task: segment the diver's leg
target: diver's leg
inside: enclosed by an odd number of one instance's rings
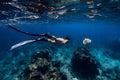
[[[12,50],[18,47],[28,44],[40,41],[44,41],[52,43],[55,43],[55,40],[44,38],[46,37],[41,37],[43,38],[40,38],[32,40],[27,40],[14,45],[9,49]]]
[[[42,36],[54,39],[56,39],[56,37],[52,35],[48,34],[50,33],[44,33],[46,34],[41,34]]]
[[[38,38],[37,41],[44,41],[52,43],[56,43],[56,40],[52,39],[47,39],[49,38],[41,37],[43,38]]]

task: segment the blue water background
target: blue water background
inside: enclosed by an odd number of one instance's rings
[[[42,50],[48,49],[52,58],[53,61],[60,61],[62,65],[60,68],[62,72],[63,72],[67,75],[68,79],[69,80],[79,80],[74,74],[75,73],[68,69],[71,67],[71,59],[74,53],[78,47],[82,47],[83,46],[82,41],[86,38],[90,38],[92,41],[92,43],[85,46],[90,52],[91,55],[99,62],[101,66],[99,66],[100,71],[98,72],[103,73],[102,75],[98,75],[99,78],[95,80],[108,80],[106,79],[113,80],[118,80],[120,79],[119,75],[120,71],[120,16],[119,18],[120,12],[120,1],[118,0],[95,0],[93,6],[94,4],[94,8],[88,8],[89,4],[83,3],[85,2],[80,2],[73,4],[69,5],[65,8],[58,10],[54,10],[57,11],[67,10],[67,13],[66,13],[62,15],[57,15],[59,16],[58,18],[52,17],[47,14],[50,12],[52,12],[52,10],[47,10],[40,14],[29,13],[25,10],[24,9],[23,11],[24,7],[20,7],[20,4],[11,4],[11,5],[7,3],[3,4],[0,1],[0,80],[21,80],[23,79],[19,79],[20,73],[24,71],[28,66],[30,63],[33,56],[33,55]],[[19,47],[13,50],[10,50],[11,46],[12,46],[20,42],[27,40],[39,38],[40,37],[35,37],[26,35],[13,30],[6,26],[6,25],[10,23],[17,28],[26,32],[39,34],[48,33],[57,37],[70,37],[70,41],[66,44],[62,44],[56,43],[57,44],[52,44],[48,42],[42,42],[42,41],[25,45]],[[37,0],[18,0],[18,2],[24,2],[35,1]],[[94,18],[91,18],[87,16],[92,13],[92,14],[96,14],[99,16],[94,16]],[[38,16],[38,18],[30,18],[30,16]],[[95,10],[98,12],[91,12],[91,10]],[[97,6],[97,5],[99,3],[103,5]],[[80,76],[80,80],[83,79]],[[106,72],[106,75],[103,74]],[[82,1],[86,1],[88,0],[84,0]],[[73,10],[71,13],[72,8]]]
[[[15,24],[13,25],[20,29],[31,33],[36,33],[38,34],[45,33],[49,32],[51,35],[55,35],[57,37],[65,37],[67,36],[71,38],[70,42],[71,42],[77,45],[78,46],[80,46],[82,44],[82,40],[85,38],[90,38],[92,41],[91,46],[94,47],[106,47],[114,45],[112,44],[117,44],[116,41],[116,39],[118,43],[119,42],[120,36],[120,29],[119,25],[120,25],[119,23],[101,22],[91,23],[87,22],[89,23],[65,23],[43,24],[36,23],[34,24]],[[33,37],[22,34],[13,30],[9,28],[5,25],[1,25],[0,28],[0,32],[1,36],[0,41],[0,51],[8,51],[12,45],[16,44],[25,40],[34,39],[39,38],[37,37]],[[30,45],[32,45],[31,43]]]

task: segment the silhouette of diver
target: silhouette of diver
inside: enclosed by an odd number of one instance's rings
[[[34,34],[26,32],[23,31],[18,29],[18,28],[15,27],[10,24],[7,25],[7,26],[12,29],[24,34],[31,36],[42,36],[39,38],[31,40],[27,40],[19,43],[12,46],[10,50],[12,50],[23,45],[32,43],[40,41],[44,41],[52,43],[54,43],[58,42],[64,44],[68,42],[70,40],[69,37],[63,38],[58,38],[49,34],[50,33],[40,34]]]

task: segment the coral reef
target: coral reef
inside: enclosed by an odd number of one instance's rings
[[[111,54],[113,54],[114,53],[105,48],[101,49],[90,48],[89,51],[87,48],[83,47],[77,47],[79,46],[74,47],[69,46],[69,48],[66,44],[65,46],[58,45],[54,47],[51,45],[47,46],[47,50],[45,46],[44,48],[42,43],[42,46],[35,46],[25,49],[25,47],[15,50],[11,52],[6,53],[4,57],[2,59],[1,57],[0,66],[1,70],[0,71],[0,80],[120,80],[120,61],[116,59],[111,58]]]
[[[41,51],[34,55],[33,56],[31,61],[31,65],[30,63],[29,65],[25,70],[23,74],[24,74],[24,78],[26,78],[28,80],[67,80],[67,79],[64,74],[60,72],[57,68],[59,66],[55,67],[52,65],[52,61],[49,53],[48,50],[44,50],[46,51]],[[56,64],[55,61],[54,64]],[[57,64],[58,66],[58,63]]]
[[[89,52],[86,48],[82,47],[79,48],[75,51],[73,56],[71,60],[72,68],[72,69],[77,76],[80,75],[81,75],[81,77],[88,79],[94,80],[92,79],[96,78],[97,75],[99,75],[98,67],[98,63],[99,64],[96,60]]]

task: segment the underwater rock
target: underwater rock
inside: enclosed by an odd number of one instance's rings
[[[33,55],[32,58],[31,64],[26,68],[23,74],[25,75],[23,75],[26,80],[27,77],[27,80],[67,80],[66,76],[62,73],[61,73],[57,67],[59,67],[60,63],[58,62],[59,63],[54,62],[52,62],[50,54],[48,50],[43,51],[37,52],[37,54]],[[56,63],[54,64],[52,63]],[[55,66],[56,65],[56,68]]]
[[[44,75],[39,72],[34,72],[30,73],[30,75],[28,79],[29,80],[63,80],[60,73],[57,69],[54,69],[49,71],[45,74]]]
[[[42,76],[40,72],[31,72],[29,76],[28,80],[40,80],[41,79],[42,80]]]
[[[81,75],[83,78],[87,78],[88,80],[88,78],[92,79],[96,77],[98,75],[99,75],[98,67],[97,62],[94,58],[89,52],[86,48],[82,47],[79,48],[75,51],[73,56],[71,60],[72,68],[72,69],[77,76]]]
[[[49,79],[50,80],[61,80],[61,76],[58,70],[56,69],[52,69],[54,70],[49,71],[47,75],[48,75]]]
[[[29,70],[34,71],[39,71],[43,74],[47,72],[49,70],[50,66],[50,55],[48,51],[49,50],[44,50],[46,51],[36,52],[38,53],[34,55],[32,59],[32,64],[29,65]]]
[[[36,60],[36,62],[32,64],[29,65],[29,69],[32,71],[36,71],[35,70],[42,72],[40,73],[47,73],[45,72],[49,70],[50,62],[46,61],[48,60],[43,58],[38,58],[38,60]]]
[[[52,61],[53,66],[59,69],[60,69],[61,63],[58,59],[57,61]]]
[[[44,58],[48,60],[49,62],[51,59],[51,57],[49,52],[47,48],[46,50],[38,52],[36,53],[38,54],[34,54],[32,58],[32,63],[33,63],[39,58]]]

